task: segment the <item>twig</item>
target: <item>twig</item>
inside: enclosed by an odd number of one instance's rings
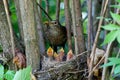
[[[36,3],[45,14],[48,18],[51,22],[52,20],[52,19],[47,13],[41,6],[40,4],[36,2]]]
[[[13,58],[15,55],[15,47],[13,34],[13,30],[10,18],[8,9],[7,0],[3,0],[6,13],[8,23],[10,31],[11,42],[12,48]]]
[[[91,72],[93,68],[94,59],[96,47],[98,41],[99,33],[100,35],[101,26],[103,21],[103,17],[105,13],[107,7],[108,1],[109,0],[106,0],[104,8],[102,12],[101,13],[102,18],[100,19],[99,23],[98,28],[95,39],[92,50],[91,54],[90,58],[91,56],[90,66],[90,70],[88,71]],[[92,80],[93,72],[91,75],[89,72],[89,77],[88,75],[89,78],[87,79]]]
[[[77,71],[79,70],[75,71],[69,71],[64,73],[68,73],[69,75],[69,73],[73,74],[80,73],[86,71],[88,71],[88,69],[86,70],[81,70]]]
[[[77,55],[75,56],[78,57],[86,53],[88,53],[88,51],[85,51]]]
[[[90,73],[89,71],[90,74],[93,73],[93,72],[99,65],[104,59],[106,55],[105,53],[104,55],[96,65]]]
[[[108,58],[110,53],[112,42],[108,44],[107,49],[105,54],[106,54],[104,63],[105,65],[108,61]],[[102,73],[102,80],[106,80],[106,76],[107,68],[109,67],[104,67]]]

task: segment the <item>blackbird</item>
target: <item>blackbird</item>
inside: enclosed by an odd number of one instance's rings
[[[57,51],[57,46],[61,46],[64,47],[67,40],[67,33],[66,28],[59,23],[60,22],[53,20],[55,21],[50,21],[45,23],[45,28],[44,29],[45,33],[45,37],[48,41],[49,42],[51,47],[53,47],[54,51]]]

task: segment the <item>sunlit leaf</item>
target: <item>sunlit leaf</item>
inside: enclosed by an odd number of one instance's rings
[[[113,41],[114,41],[117,36],[119,32],[114,30],[115,31],[112,31],[106,35],[105,39],[102,45],[109,43]]]
[[[111,61],[107,63],[101,66],[101,67],[105,67],[112,66],[116,64],[120,64],[120,59],[118,58],[117,58],[111,57],[113,58],[108,58],[109,61]]]
[[[101,67],[105,67],[112,66],[116,63],[110,62],[107,63],[101,66]]]
[[[0,63],[0,80],[3,80],[4,72],[4,68]]]
[[[108,58],[109,61],[115,64],[120,64],[120,58],[111,57],[113,58]]]
[[[4,76],[6,80],[13,80],[15,73],[14,71],[8,70],[5,74]]]
[[[120,0],[116,0],[116,1],[120,3]]]
[[[114,74],[116,74],[120,73],[120,65],[118,65],[115,67]]]
[[[31,68],[30,66],[22,70],[17,71],[13,80],[30,80],[30,76]]]
[[[120,31],[119,29],[119,33],[117,37],[117,41],[119,42],[120,45]]]
[[[114,20],[119,24],[120,24],[120,15],[119,15],[115,13],[110,12],[111,15]]]
[[[120,5],[112,5],[109,7],[120,8]]]
[[[120,26],[113,24],[109,24],[101,27],[104,28],[106,30],[116,30],[120,29]]]

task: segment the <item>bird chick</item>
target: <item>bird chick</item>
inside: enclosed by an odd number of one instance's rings
[[[53,55],[54,51],[50,46],[47,50],[47,54],[50,59],[50,61],[53,60]]]
[[[67,52],[67,61],[68,61],[73,58],[74,55],[73,54],[72,50],[69,50],[68,54]]]
[[[59,54],[58,54],[60,58],[60,61],[64,61],[65,60],[65,56],[64,49],[62,47],[59,51]]]
[[[55,61],[60,62],[60,57],[55,51],[54,55]]]

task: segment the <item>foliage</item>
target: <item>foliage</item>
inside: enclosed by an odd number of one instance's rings
[[[29,65],[28,67],[22,70],[17,71],[15,75],[13,80],[30,80],[30,76],[31,68]]]
[[[110,14],[113,20],[113,23],[110,23],[104,26],[102,26],[102,28],[109,31],[109,32],[106,36],[104,41],[102,45],[112,42],[116,40],[117,40],[120,45],[120,25],[119,27],[120,23],[120,15],[119,14],[110,12]],[[111,80],[114,80],[114,78],[120,75],[120,58],[112,57],[107,59],[109,60],[109,62],[101,66],[102,67],[115,66],[114,71],[114,75],[112,75]],[[120,6],[118,5],[113,5],[110,7],[119,8],[120,8]],[[120,3],[120,0],[116,0],[116,1]]]
[[[4,66],[0,65],[0,80],[5,80],[3,79],[8,80],[30,80],[31,75],[30,77],[31,67],[29,65],[27,68],[23,69],[20,70],[15,73],[14,71],[10,70],[8,70],[5,72]]]
[[[113,42],[116,38],[117,40],[120,44],[120,34],[119,36],[120,32],[120,25],[119,27],[120,21],[120,15],[119,15],[115,13],[111,13],[113,12],[110,13],[113,19],[117,24],[113,23],[111,25],[111,23],[106,25],[101,28],[105,28],[103,29],[110,31],[106,36],[106,37],[102,45],[105,44],[112,42]]]
[[[109,62],[108,63],[101,66],[102,67],[106,67],[116,65],[114,71],[114,75],[116,75],[120,74],[120,58],[110,57],[112,58],[108,58]]]
[[[7,80],[13,80],[15,72],[14,74],[14,71],[8,70],[6,73],[4,68],[1,64],[0,66],[0,80],[6,79]]]

